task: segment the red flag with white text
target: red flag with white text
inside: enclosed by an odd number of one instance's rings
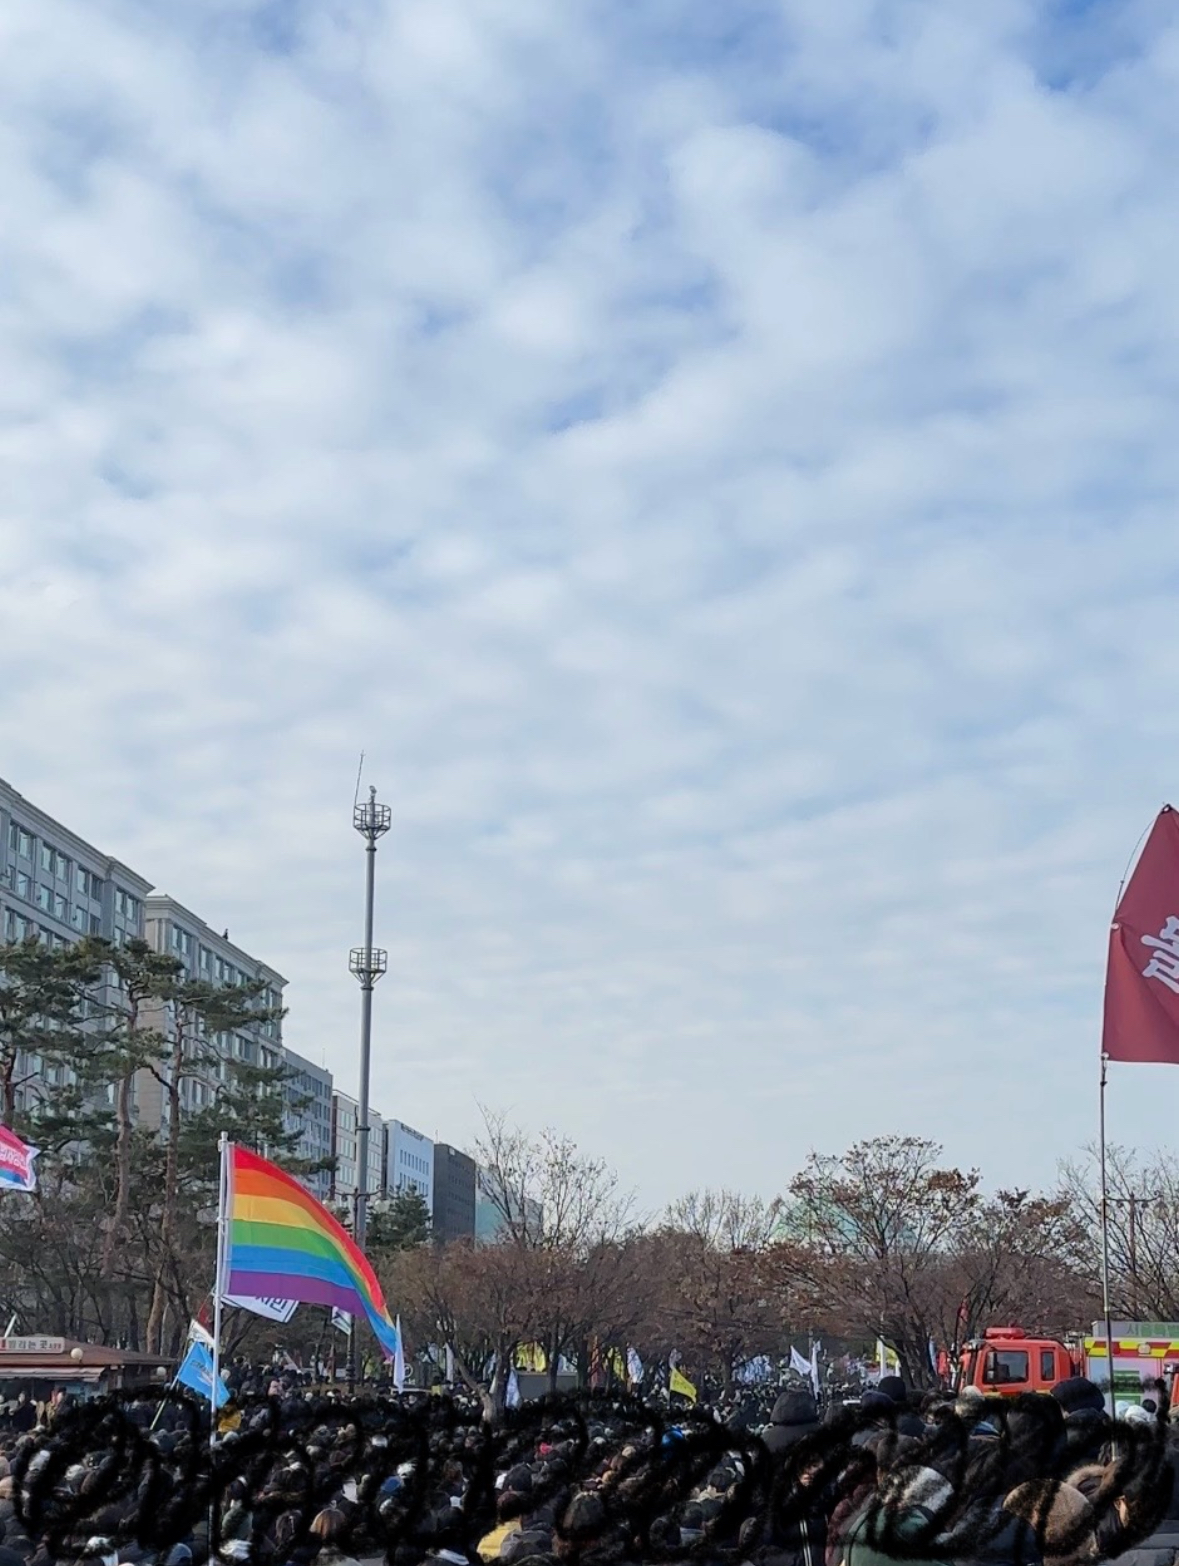
[[[1104,1012],[1103,1051],[1112,1061],[1179,1064],[1179,814],[1169,804],[1159,813],[1116,910],[1110,936]]]

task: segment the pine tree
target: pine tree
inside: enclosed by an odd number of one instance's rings
[[[110,984],[104,1004],[103,1028],[95,1037],[91,1073],[94,1081],[108,1083],[113,1094],[115,1129],[113,1154],[115,1187],[113,1209],[106,1222],[102,1258],[102,1277],[114,1300],[121,1297],[129,1315],[128,1334],[138,1340],[138,1314],[132,1296],[132,1284],[123,1250],[129,1239],[137,1141],[143,1156],[156,1128],[147,1126],[137,1137],[134,1092],[137,1074],[160,1063],[168,1051],[168,1038],[162,1026],[164,1008],[184,973],[178,958],[154,952],[143,940],[133,939],[120,946],[104,943],[98,947]],[[124,1254],[122,1287],[115,1283],[116,1261]]]
[[[17,1120],[29,1121],[32,1111],[17,1109],[22,1087],[43,1087],[46,1071],[57,1069],[69,1078],[75,1076],[80,1054],[87,1048],[84,1032],[88,993],[100,976],[100,954],[88,943],[55,949],[31,939],[20,943],[0,945],[0,1121],[7,1129],[22,1129]]]
[[[164,1104],[165,1163],[155,1271],[147,1329],[148,1351],[159,1350],[168,1293],[166,1278],[178,1276],[175,1241],[180,1222],[182,1160],[186,1160],[185,1201],[215,1181],[219,1165],[217,1143],[222,1128],[251,1145],[260,1137],[276,1150],[287,1150],[289,1139],[283,1125],[283,1089],[288,1073],[284,1066],[252,1062],[245,1053],[262,1055],[265,1031],[280,1020],[282,1011],[263,1007],[264,983],[255,980],[238,986],[220,986],[181,977],[164,1004],[160,1028],[169,1041],[166,1054],[146,1067],[159,1084]],[[208,1108],[185,1114],[185,1089],[190,1086],[209,1096]],[[177,1301],[183,1313],[188,1301]]]
[[[372,1258],[412,1249],[425,1243],[430,1237],[431,1217],[429,1208],[424,1198],[416,1188],[407,1186],[396,1194],[375,1204],[370,1211],[366,1227],[366,1250]]]

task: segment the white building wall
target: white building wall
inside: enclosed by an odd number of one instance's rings
[[[331,1181],[330,1192],[333,1201],[347,1204],[350,1212],[358,1186],[357,1176],[358,1142],[357,1130],[358,1104],[356,1099],[335,1089],[332,1094],[332,1154],[336,1161],[336,1168]]]
[[[385,1123],[382,1117],[369,1108],[369,1134],[367,1151],[368,1175],[366,1189],[370,1196],[379,1197],[384,1193],[385,1132]]]
[[[434,1158],[434,1145],[432,1140],[405,1123],[395,1119],[385,1121],[385,1190],[391,1195],[410,1187],[419,1191],[431,1213],[433,1209],[434,1189],[433,1182]]]

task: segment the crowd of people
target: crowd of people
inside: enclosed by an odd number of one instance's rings
[[[746,1566],[892,1566],[903,1559],[973,1566],[1077,1566],[1120,1556],[1130,1566],[1179,1566],[1179,1425],[1174,1438],[1163,1391],[1128,1421],[1108,1419],[1100,1390],[1082,1377],[1062,1383],[1050,1397],[984,1398],[976,1393],[910,1395],[898,1377],[887,1377],[853,1404],[836,1400],[823,1410],[801,1383],[769,1397],[746,1391],[709,1408],[677,1409],[636,1397],[589,1395],[528,1404],[490,1427],[482,1402],[461,1394],[352,1398],[317,1392],[268,1376],[242,1378],[236,1398],[209,1430],[207,1406],[189,1397],[154,1395],[63,1407],[30,1429],[26,1415],[0,1435],[0,1566],[49,1566],[60,1559],[112,1566],[201,1566],[208,1561],[265,1566],[338,1566],[384,1558],[393,1566],[472,1566],[485,1562],[610,1566],[686,1559]]]

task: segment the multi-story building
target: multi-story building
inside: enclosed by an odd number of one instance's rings
[[[218,985],[260,980],[263,986],[262,1002],[267,1008],[280,1009],[285,980],[280,974],[230,942],[227,931],[220,935],[172,898],[151,896],[153,883],[87,842],[0,780],[0,940],[15,943],[31,936],[50,946],[63,946],[89,935],[119,946],[132,939],[144,939],[155,950],[177,956],[192,976]],[[316,1086],[302,1095],[311,1100],[304,1142],[310,1158],[330,1155],[330,1075],[307,1065]],[[282,1061],[281,1022],[263,1023],[221,1041],[232,1057],[271,1066]],[[18,1110],[64,1085],[63,1070],[32,1057],[19,1059],[16,1072]],[[166,1124],[163,1089],[155,1078],[141,1072],[134,1083],[133,1103],[139,1123],[156,1131]],[[198,1110],[209,1103],[217,1083],[207,1070],[181,1080],[182,1109]],[[110,983],[95,996],[100,1014],[118,1007],[118,992]],[[300,1095],[290,1092],[292,1107]]]
[[[444,1143],[434,1143],[434,1161],[432,1227],[434,1239],[441,1243],[474,1236],[476,1211],[476,1163],[470,1156]]]
[[[354,1199],[358,1188],[358,1100],[334,1088],[331,1099],[331,1155],[336,1163],[330,1180],[329,1195],[334,1204],[346,1206],[350,1218],[353,1212]]]
[[[478,1169],[476,1180],[475,1237],[480,1245],[497,1243],[507,1231],[506,1221],[501,1206],[492,1199],[483,1171]]]
[[[391,1196],[410,1188],[417,1190],[424,1200],[428,1210],[433,1211],[434,1173],[434,1145],[432,1140],[400,1120],[390,1119],[385,1122],[385,1156],[384,1191]]]
[[[172,897],[151,895],[146,902],[145,939],[154,951],[179,959],[187,977],[217,986],[260,985],[259,1008],[274,1012],[280,1010],[286,981],[278,972],[229,941],[227,929],[221,936]],[[281,1020],[275,1016],[204,1041],[200,1056],[184,1068],[178,1085],[181,1114],[200,1111],[215,1102],[221,1086],[226,1082],[232,1061],[271,1070],[282,1066]],[[167,1097],[158,1076],[145,1070],[138,1075],[137,1094],[140,1125],[165,1131],[168,1122]]]
[[[334,1088],[331,1099],[331,1124],[332,1134],[331,1155],[335,1161],[335,1169],[330,1181],[329,1196],[336,1207],[344,1209],[350,1223],[354,1218],[359,1181],[360,1134],[359,1103],[355,1098]],[[367,1159],[368,1175],[365,1189],[372,1200],[379,1200],[384,1191],[383,1178],[385,1133],[383,1118],[370,1108]]]
[[[371,1199],[379,1199],[384,1193],[385,1121],[370,1106],[369,1115],[369,1132],[367,1148],[368,1177],[366,1183],[366,1192]]]
[[[33,937],[50,946],[63,946],[89,935],[118,946],[142,938],[154,951],[176,956],[192,978],[220,985],[261,983],[260,1006],[278,1012],[287,980],[172,898],[152,895],[153,883],[73,833],[0,779],[0,939],[10,943]],[[280,1020],[261,1021],[218,1040],[180,1081],[181,1112],[197,1112],[212,1102],[225,1073],[223,1061],[233,1059],[266,1067],[286,1065],[290,1075],[283,1088],[288,1129],[299,1132],[296,1156],[309,1162],[335,1159],[335,1172],[308,1177],[312,1194],[343,1206],[351,1218],[357,1186],[359,1146],[357,1100],[333,1089],[332,1074],[284,1048]],[[431,1140],[407,1125],[370,1113],[368,1189],[375,1198],[414,1186],[432,1211],[435,1234],[444,1240],[476,1234],[476,1165],[465,1153]],[[64,1084],[59,1069],[32,1057],[17,1061],[17,1108],[23,1108]],[[157,1132],[167,1127],[166,1094],[156,1077],[143,1071],[136,1079],[133,1101],[139,1123]],[[111,985],[96,996],[100,1012],[117,1007],[117,993]]]
[[[29,802],[0,779],[0,918],[5,942],[19,941],[33,934],[48,945],[64,946],[87,934],[118,944],[144,934],[144,900],[151,889],[151,882],[94,847]]]
[[[287,1106],[285,1117],[287,1131],[299,1133],[299,1140],[294,1150],[296,1158],[308,1163],[329,1161],[332,1156],[332,1113],[333,1079],[330,1071],[313,1063],[284,1046],[283,1061],[289,1073],[283,1088]],[[325,1202],[331,1195],[331,1170],[326,1167],[321,1171],[303,1175],[303,1182],[317,1199]]]
[[[475,1237],[479,1244],[495,1244],[514,1230],[518,1235],[522,1230],[531,1240],[539,1240],[543,1230],[543,1208],[541,1203],[530,1197],[513,1197],[510,1202],[496,1196],[493,1180],[487,1171],[479,1167],[476,1174]],[[504,1208],[512,1212],[513,1223],[509,1224]]]
[[[0,779],[0,938],[9,944],[32,937],[49,946],[63,947],[85,936],[100,937],[116,945],[144,935],[144,905],[152,883],[112,857],[106,855],[28,801],[4,781]],[[18,1059],[16,1071],[18,1108],[23,1108],[63,1083],[59,1079],[61,1068],[47,1067],[36,1057]],[[97,997],[100,1008],[114,1004],[114,990],[104,990]]]

